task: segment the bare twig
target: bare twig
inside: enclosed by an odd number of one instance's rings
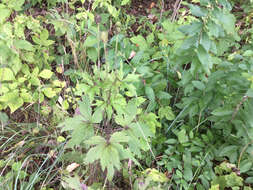
[[[77,67],[79,69],[82,71],[82,69],[79,64],[78,61],[78,59],[76,53],[75,45],[73,41],[68,37],[67,36],[67,41],[68,41],[71,48],[74,60],[74,63]]]
[[[182,0],[176,0],[175,5],[174,3],[174,8],[173,13],[171,19],[172,22],[174,22],[178,13],[178,11],[181,5]]]
[[[160,13],[160,22],[161,22],[164,10],[164,0],[161,0],[161,5],[162,7]]]

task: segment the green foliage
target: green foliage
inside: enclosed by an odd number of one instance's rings
[[[137,163],[134,157],[135,155],[140,157],[142,150],[149,150],[149,137],[154,135],[156,126],[150,123],[152,118],[138,121],[138,117],[142,118],[144,114],[139,106],[146,100],[141,97],[136,97],[136,91],[133,83],[139,80],[139,75],[134,73],[130,73],[124,76],[122,69],[118,70],[113,70],[109,73],[107,70],[107,65],[105,65],[105,69],[100,69],[94,66],[94,76],[91,76],[86,73],[77,73],[82,78],[76,88],[75,94],[81,96],[83,93],[82,100],[78,104],[78,108],[81,113],[73,118],[66,119],[64,123],[58,126],[63,126],[62,131],[71,131],[70,139],[67,145],[69,147],[82,146],[86,147],[88,151],[85,160],[85,164],[93,163],[98,159],[103,171],[107,170],[107,176],[109,180],[112,180],[116,168],[119,171],[121,167],[121,160],[131,159]],[[127,96],[122,95],[127,94]],[[118,130],[121,132],[116,132]]]
[[[37,188],[48,189],[47,185],[55,179],[61,179],[61,186],[66,189],[105,189],[124,181],[133,189],[251,189],[249,185],[253,183],[252,156],[253,123],[252,119],[253,109],[253,54],[252,1],[202,0],[182,1],[178,10],[175,8],[178,19],[170,21],[171,11],[168,12],[163,0],[147,6],[147,15],[141,16],[145,11],[130,10],[140,1],[122,0],[96,0],[92,1],[78,0],[56,0],[50,1],[34,0],[26,1],[22,0],[14,1],[3,0],[0,4],[0,85],[0,120],[2,131],[10,127],[23,126],[18,122],[21,117],[31,122],[30,129],[24,129],[19,137],[14,129],[0,137],[0,148],[4,156],[20,147],[19,142],[26,142],[22,137],[26,134],[32,151],[39,150],[46,159],[38,158],[34,164],[42,165],[36,172],[29,166],[34,171],[24,170],[22,159],[26,159],[23,154],[9,163],[0,161],[1,174],[4,187],[11,189],[33,189],[33,185]],[[44,143],[50,142],[46,149],[36,148],[31,136],[40,133],[41,126],[46,129],[40,136],[47,136]],[[50,176],[59,158],[62,170],[54,175]],[[63,170],[69,163],[78,165],[79,169]],[[56,143],[64,146],[64,150],[52,150]],[[53,164],[51,168],[44,169],[44,163]],[[11,141],[18,136],[18,142]]]
[[[240,189],[241,186],[243,186],[243,178],[237,175],[233,170],[237,170],[236,169],[235,165],[224,162],[217,166],[216,165],[215,170],[216,176],[212,182],[212,185],[210,189],[217,189],[217,188],[222,190],[226,188],[239,189]],[[251,187],[244,187],[244,189],[250,188]]]

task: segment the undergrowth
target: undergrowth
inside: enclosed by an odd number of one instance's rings
[[[0,4],[0,130],[0,189],[21,190],[41,189],[46,190],[71,189],[79,190],[94,189],[134,189],[138,190],[165,189],[208,189],[212,190],[235,189],[251,190],[253,182],[253,31],[253,0],[204,0],[166,1],[96,0],[90,1],[80,0],[54,0],[50,1],[38,0],[2,0]]]

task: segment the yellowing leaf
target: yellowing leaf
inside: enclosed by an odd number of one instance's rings
[[[52,90],[54,89],[51,88],[46,88],[42,90],[45,96],[49,97],[47,98],[51,98],[55,96],[56,96],[56,92]]]
[[[11,69],[7,68],[0,68],[0,81],[11,81],[15,79],[14,75]]]
[[[18,97],[18,98],[14,100],[16,101],[12,101],[8,103],[9,108],[10,106],[11,113],[15,112],[18,108],[20,108],[23,104],[24,103],[22,98]]]
[[[38,75],[42,78],[47,79],[51,78],[51,77],[53,73],[53,72],[47,69],[45,69]]]

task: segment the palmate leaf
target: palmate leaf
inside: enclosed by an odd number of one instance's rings
[[[88,96],[84,96],[82,97],[83,101],[79,102],[78,101],[79,108],[81,113],[85,119],[90,121],[91,119],[92,110],[91,108],[91,104]]]
[[[93,126],[89,125],[87,125],[81,124],[83,125],[76,126],[76,127],[71,134],[71,138],[68,143],[67,146],[68,147],[73,148],[74,146],[78,146],[84,141],[94,135],[94,130]]]
[[[85,123],[85,118],[80,115],[78,115],[73,118],[69,118],[65,120],[66,121],[62,123],[57,126],[62,128],[62,132],[66,131],[70,131],[71,134],[70,135],[71,139],[69,141],[67,145],[68,147],[72,148],[77,145],[80,145],[83,141],[88,139],[89,138],[94,135],[94,130],[92,124],[89,124]]]
[[[103,109],[100,108],[96,110],[92,116],[91,121],[93,123],[100,123],[102,121],[103,117]]]
[[[85,144],[92,145],[101,145],[106,144],[106,141],[103,137],[99,136],[94,136],[92,137],[84,143],[87,143]]]
[[[117,132],[113,133],[110,139],[110,143],[120,143],[124,142],[125,143],[129,141],[129,137],[125,134],[127,133],[121,132]]]
[[[104,143],[105,144],[100,144],[94,147],[89,150],[86,156],[85,161],[88,165],[88,163],[93,163],[94,161],[99,160],[102,156],[103,158],[103,151],[105,150],[106,144]]]

